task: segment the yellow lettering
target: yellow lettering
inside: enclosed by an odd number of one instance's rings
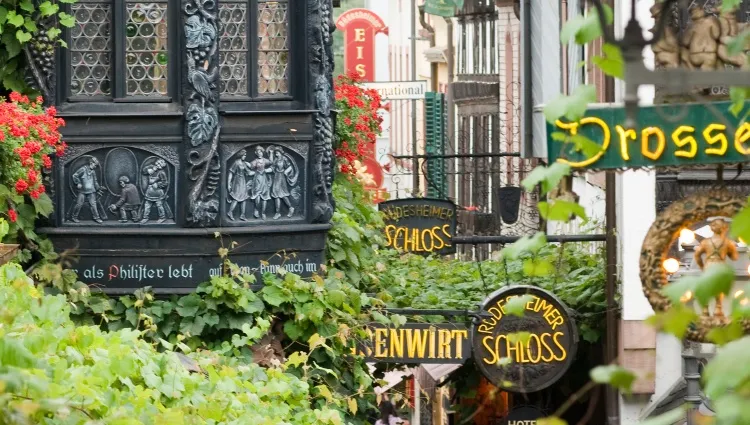
[[[682,148],[686,145],[690,146],[687,151],[679,150],[675,151],[675,156],[689,158],[694,158],[697,152],[697,141],[692,135],[688,135],[682,138],[682,134],[686,132],[694,132],[696,128],[684,125],[677,128],[672,135],[672,140],[678,148]]]
[[[507,357],[511,357],[511,352],[515,350],[515,359],[516,363],[520,363],[521,356],[519,354],[519,344],[518,342],[514,343],[510,341],[507,337],[501,336],[506,339],[506,355]],[[498,342],[500,338],[501,337],[498,337]]]
[[[431,229],[426,229],[421,232],[421,241],[423,250],[427,252],[433,252],[435,243],[434,242],[434,238],[432,237],[432,233]],[[430,239],[429,245],[427,244],[427,240],[426,236],[430,236],[429,241]]]
[[[392,225],[386,225],[384,231],[385,231],[387,246],[392,247],[394,246],[395,241],[394,236],[392,233],[396,230],[396,226]]]
[[[446,241],[450,241],[451,240],[451,236],[449,232],[450,226],[451,225],[445,224],[447,225],[443,225],[442,229],[441,229],[446,238]],[[446,242],[445,241],[445,246],[450,247],[451,245],[450,243]]]
[[[592,164],[600,159],[604,154],[609,146],[611,135],[609,128],[603,120],[595,117],[587,117],[582,119],[579,123],[564,123],[558,120],[554,123],[559,127],[570,131],[570,134],[574,136],[578,133],[579,127],[588,124],[595,124],[601,127],[603,134],[603,140],[601,150],[595,155],[585,160],[577,162],[573,162],[560,158],[556,161],[565,163],[573,167],[583,167]]]
[[[741,154],[746,155],[750,154],[750,149],[743,147],[743,143],[750,139],[750,123],[745,122],[736,130],[734,142],[736,150]]]
[[[390,329],[389,341],[390,343],[390,352],[392,357],[396,357],[400,358],[403,357],[403,351],[404,333],[405,329],[401,328],[402,329]]]
[[[542,357],[542,361],[547,362],[551,362],[549,361],[555,360],[555,357],[550,346],[545,341],[545,337],[552,338],[552,336],[548,333],[544,333],[539,337],[541,345],[546,349],[546,350],[549,354],[549,356],[544,356]]]
[[[427,334],[428,330],[414,329],[406,334],[407,338],[407,353],[409,358],[424,358],[427,340]]]
[[[468,331],[464,330],[452,330],[451,333],[454,339],[456,344],[455,351],[455,358],[459,359],[463,358],[463,351],[462,353],[463,345],[463,340],[468,338]]]
[[[384,339],[386,335],[388,330],[385,328],[377,328],[374,333],[374,337],[375,352],[374,357],[379,358],[383,358],[387,356],[387,352],[385,350],[386,341]]]
[[[355,31],[355,36],[354,41],[357,42],[364,42],[365,40],[365,29],[363,28],[356,28]]]
[[[494,338],[490,336],[486,336],[482,340],[483,345],[487,351],[492,357],[488,360],[486,357],[482,359],[486,364],[495,365],[498,361],[497,346],[497,342],[499,339],[495,341],[495,348],[491,347],[488,343],[488,339],[490,341]]]
[[[440,230],[440,226],[436,226],[431,229],[431,231],[435,242],[434,244],[434,248],[435,250],[439,250],[446,246],[445,245],[445,244],[441,237],[436,233]]]
[[[542,353],[541,347],[541,343],[539,337],[535,334],[531,334],[529,338],[528,349],[528,353],[529,361],[534,364],[538,363],[540,361]],[[532,355],[531,347],[532,347],[531,343],[532,339],[536,341],[536,359]]]
[[[628,161],[630,158],[628,148],[628,139],[636,140],[637,136],[635,130],[631,129],[625,130],[621,125],[616,125],[615,129],[619,136],[620,148],[621,155],[624,160]]]
[[[435,339],[436,335],[435,328],[431,327],[429,329],[429,349],[428,358],[433,359],[435,358],[436,345],[436,341]]]
[[[567,353],[565,349],[560,343],[557,338],[565,335],[561,332],[557,332],[553,334],[553,339],[555,344],[561,351],[561,356],[556,360],[562,361],[566,359],[567,355]]]
[[[364,46],[357,46],[357,59],[362,59],[364,58],[363,53]]]
[[[398,228],[395,233],[393,244],[393,248],[397,250],[406,250],[406,240],[408,237],[408,233],[407,229],[403,228]],[[396,242],[399,242],[399,234],[403,232],[404,234],[403,240],[404,242],[404,246],[400,247],[399,248],[399,244]]]
[[[703,135],[707,143],[711,145],[718,143],[720,143],[720,148],[708,148],[705,150],[706,154],[713,155],[718,155],[720,156],[725,154],[727,150],[728,145],[728,141],[726,135],[722,133],[711,135],[711,132],[716,130],[722,132],[726,130],[726,126],[721,124],[709,124],[703,132]]]
[[[449,330],[441,329],[438,332],[438,358],[445,359],[451,359],[451,333]]]
[[[664,132],[660,129],[656,127],[649,127],[642,130],[641,151],[644,156],[654,161],[658,160],[663,153],[666,145],[666,142]],[[649,145],[649,140],[652,136],[656,136],[657,144],[655,150],[651,151]]]

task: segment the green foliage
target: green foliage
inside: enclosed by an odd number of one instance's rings
[[[606,383],[610,385],[626,392],[630,392],[630,388],[637,377],[632,372],[617,365],[610,365],[606,366],[599,366],[592,369],[590,374],[593,382],[600,383]]]
[[[42,1],[24,0],[0,0],[0,80],[5,90],[25,93],[31,92],[24,81],[25,58],[22,53],[23,49],[30,46],[41,53],[52,55],[56,44],[65,46],[65,42],[59,38],[61,31],[60,27],[54,26],[41,31],[37,24],[43,21],[51,23],[57,21],[62,27],[72,27],[75,19],[70,15],[61,11],[58,2],[49,0]],[[59,0],[59,3],[74,3],[76,0]]]
[[[560,95],[548,103],[544,108],[544,114],[547,121],[552,123],[564,116],[568,121],[577,121],[581,119],[585,113],[589,103],[596,102],[596,87],[592,85],[580,85],[575,88],[570,96]]]
[[[569,20],[564,24],[560,34],[561,44],[567,44],[574,42],[577,44],[587,44],[599,38],[603,33],[596,9],[591,8],[585,16],[577,16]],[[606,3],[603,7],[605,14],[605,22],[610,25],[613,21],[614,14],[611,8]]]
[[[248,417],[256,424],[290,423],[342,425],[341,413],[326,406],[311,406],[311,385],[293,374],[291,364],[265,369],[251,363],[205,351],[193,353],[183,360],[172,352],[157,352],[154,346],[143,339],[141,331],[130,329],[106,332],[95,326],[81,326],[71,322],[67,300],[62,296],[41,295],[17,264],[0,266],[0,415],[4,424],[24,424],[37,423],[66,425],[99,423],[126,425],[247,423]],[[183,365],[184,360],[199,372],[193,374]],[[247,326],[247,334],[255,330]]]

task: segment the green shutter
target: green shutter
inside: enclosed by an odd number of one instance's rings
[[[445,97],[443,93],[427,92],[425,96],[425,150],[427,155],[445,155],[446,129],[446,123],[447,113],[445,105]],[[446,167],[445,158],[428,158],[426,166],[427,173],[426,178],[427,196],[435,198],[447,199],[448,195],[447,190]]]

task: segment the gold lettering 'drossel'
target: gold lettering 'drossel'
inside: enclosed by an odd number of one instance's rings
[[[359,354],[369,358],[373,358],[381,360],[394,359],[443,359],[447,360],[462,359],[464,355],[463,350],[464,344],[468,339],[468,330],[431,328],[422,329],[404,328],[382,328],[368,329],[369,343],[363,350],[354,350]]]
[[[387,246],[403,252],[432,252],[440,250],[451,245],[450,225],[447,224],[442,226],[436,226],[426,229],[422,229],[403,227],[397,227],[393,225],[386,225],[385,232]]]
[[[705,144],[704,154],[715,156],[723,156],[727,153],[729,146],[729,140],[726,133],[727,125],[712,123],[700,130],[688,125],[678,126],[669,136],[676,149],[672,152],[675,157],[692,159],[696,157],[699,151],[701,143]],[[561,129],[568,131],[571,136],[578,134],[584,125],[596,125],[602,130],[602,143],[601,150],[595,155],[585,160],[575,162],[561,158],[557,160],[573,167],[583,167],[593,164],[601,158],[609,147],[611,136],[610,127],[602,120],[595,117],[586,117],[577,122],[565,123],[558,120],[555,124]],[[667,135],[661,128],[652,126],[642,129],[640,135],[640,151],[643,157],[656,162],[661,159],[666,151]],[[630,150],[632,142],[636,142],[639,134],[633,129],[628,129],[616,124],[614,128],[617,136],[620,156],[626,162],[631,160]],[[733,136],[733,146],[737,153],[744,155],[750,154],[750,123],[746,122],[737,128]],[[701,142],[694,136],[698,131],[702,138]]]

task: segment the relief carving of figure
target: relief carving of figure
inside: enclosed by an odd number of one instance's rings
[[[124,223],[128,222],[128,215],[129,213],[133,222],[138,222],[140,218],[139,212],[141,205],[141,199],[136,186],[130,182],[130,179],[126,176],[121,176],[119,179],[119,183],[122,189],[119,200],[116,203],[109,206],[111,212],[117,214],[119,209],[120,222]]]
[[[687,29],[683,43],[687,49],[685,61],[687,66],[703,70],[714,70],[717,66],[719,45],[719,41],[721,34],[721,27],[719,21],[716,17],[707,14],[705,10],[701,7],[692,7],[691,12],[691,26]]]
[[[158,223],[163,223],[167,218],[167,206],[163,203],[166,196],[166,189],[169,185],[169,179],[165,171],[166,163],[163,159],[158,159],[153,166],[147,166],[143,173],[147,180],[145,192],[145,201],[143,214],[141,224],[145,224],[149,221],[151,208],[154,204],[158,212]]]
[[[728,51],[728,46],[735,37],[740,34],[738,21],[736,15],[736,10],[722,12],[719,18],[720,28],[720,43],[718,49],[718,58],[725,64],[731,65],[740,68],[748,68],[748,63],[747,57],[744,52],[731,56]]]
[[[299,175],[292,161],[284,155],[280,147],[275,149],[269,149],[272,157],[273,174],[271,190],[271,196],[275,201],[275,214],[273,218],[277,219],[281,217],[281,202],[283,201],[288,210],[287,217],[292,217],[295,210],[290,201],[291,189],[296,185]]]
[[[83,205],[87,202],[94,221],[100,224],[103,222],[102,217],[106,217],[105,211],[100,211],[99,198],[101,187],[96,174],[96,169],[99,165],[99,161],[95,158],[91,157],[88,164],[82,166],[73,173],[72,178],[74,184],[78,191],[77,195],[77,199],[71,215],[71,221],[78,223],[80,211]]]
[[[713,264],[726,262],[727,258],[735,261],[739,258],[736,244],[727,236],[729,219],[722,217],[713,217],[709,219],[711,229],[714,234],[710,237],[702,240],[700,244],[696,249],[694,255],[696,263],[702,270]],[[724,295],[720,294],[716,301],[715,316],[724,317],[722,303]],[[708,309],[704,308],[703,314],[708,316]],[[705,254],[705,261],[703,257]]]
[[[662,38],[652,45],[652,49],[655,56],[656,63],[659,67],[666,68],[675,68],[679,66],[680,62],[680,48],[678,39],[672,26],[666,25],[662,34]],[[650,9],[655,22],[659,22],[663,7],[663,3],[657,3]],[[654,29],[649,30],[654,33]]]
[[[231,220],[234,220],[234,211],[239,203],[241,214],[239,218],[241,220],[246,221],[246,202],[249,197],[247,178],[252,175],[251,164],[246,161],[247,153],[244,149],[239,152],[240,158],[235,161],[229,169],[228,180],[229,193],[228,201],[230,205],[227,215]]]
[[[253,177],[250,183],[250,197],[254,202],[255,207],[254,214],[254,218],[259,218],[266,219],[266,212],[267,201],[271,199],[271,177],[269,174],[273,172],[272,161],[264,156],[265,152],[264,147],[258,146],[255,149],[256,158],[250,164],[250,176]]]

